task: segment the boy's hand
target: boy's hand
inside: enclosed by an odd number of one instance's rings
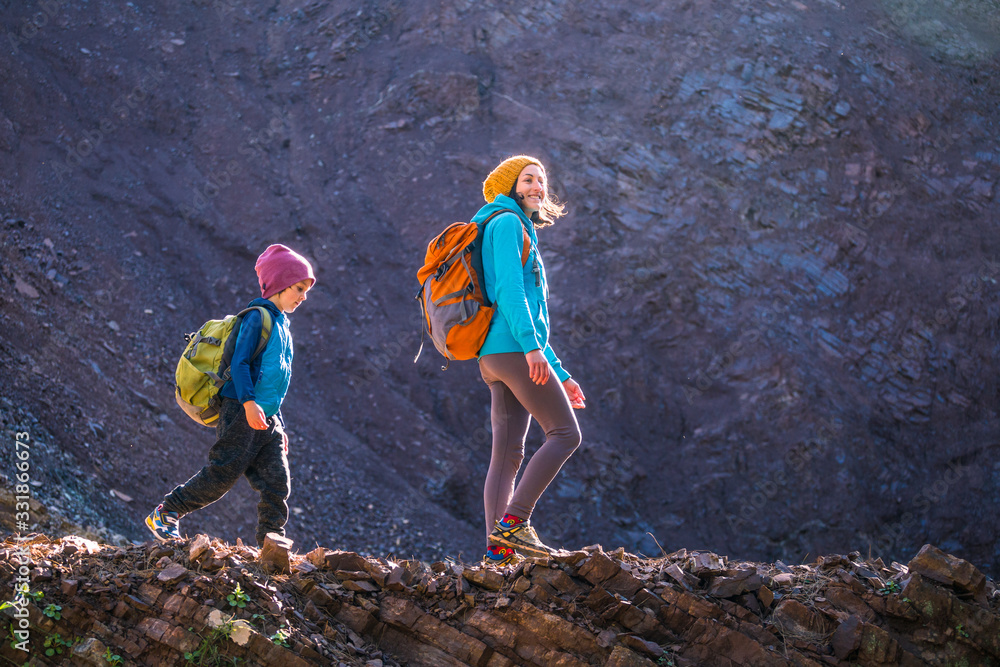
[[[248,424],[255,430],[266,430],[268,426],[264,412],[255,401],[249,400],[243,404]]]

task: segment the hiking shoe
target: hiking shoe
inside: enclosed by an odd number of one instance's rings
[[[505,546],[495,545],[489,549],[483,557],[482,561],[484,565],[490,565],[500,567],[511,564],[517,559],[517,555],[513,548]]]
[[[489,536],[489,542],[511,547],[520,552],[535,556],[545,557],[551,555],[556,551],[541,542],[530,523],[526,521],[509,526],[498,520],[493,531]]]
[[[146,517],[145,521],[146,525],[149,529],[159,541],[165,541],[169,539],[180,538],[179,527],[179,514],[175,512],[164,512],[162,503]]]

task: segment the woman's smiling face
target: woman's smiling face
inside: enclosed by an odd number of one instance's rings
[[[546,184],[544,171],[537,165],[530,164],[524,167],[518,177],[515,191],[518,196],[518,203],[527,215],[538,212],[547,194]]]

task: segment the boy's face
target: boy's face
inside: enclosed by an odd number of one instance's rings
[[[307,279],[299,282],[283,290],[269,299],[284,313],[293,313],[296,309],[307,297],[306,295],[313,285],[313,281]]]

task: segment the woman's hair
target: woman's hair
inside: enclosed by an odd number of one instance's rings
[[[533,224],[536,229],[552,225],[556,219],[565,215],[565,206],[552,196],[546,186],[546,195],[540,205],[539,211],[532,213],[530,217]],[[508,195],[510,198],[519,203],[516,190],[517,188],[517,181],[516,179]]]

